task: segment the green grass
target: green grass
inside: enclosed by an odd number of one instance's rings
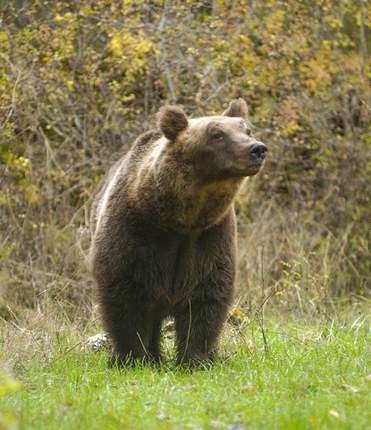
[[[223,339],[219,358],[212,370],[176,371],[170,361],[157,370],[147,366],[124,370],[108,369],[106,365],[107,354],[104,350],[96,353],[82,349],[79,343],[85,335],[70,333],[62,339],[49,339],[48,344],[39,349],[36,343],[34,354],[6,355],[7,368],[12,368],[12,376],[22,383],[21,389],[16,387],[0,397],[0,409],[3,423],[0,428],[42,429],[194,429],[232,428],[239,423],[247,429],[367,429],[371,422],[370,399],[371,372],[367,347],[368,328],[366,322],[360,320],[352,325],[287,322],[283,323],[267,322],[266,334],[270,350],[265,351],[259,327],[255,323],[236,329],[229,328]]]

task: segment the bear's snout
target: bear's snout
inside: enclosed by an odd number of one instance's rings
[[[250,154],[253,159],[257,162],[261,164],[264,160],[266,156],[267,151],[267,147],[264,143],[260,142],[255,142],[249,149]]]

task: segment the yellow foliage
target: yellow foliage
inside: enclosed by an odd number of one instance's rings
[[[0,373],[0,396],[4,396],[9,394],[22,388],[22,384],[14,379],[2,373]]]
[[[147,61],[146,58],[147,54],[153,49],[153,43],[149,40],[145,38],[142,32],[138,32],[138,34],[134,35],[129,32],[120,32],[113,35],[110,40],[109,45],[113,57],[119,58],[122,67],[126,69],[127,82],[131,82],[135,80],[136,74],[141,73],[140,74],[144,73]]]
[[[256,180],[253,194],[240,196],[240,217],[246,217],[246,225],[261,215],[258,208],[269,200],[276,218],[287,209],[293,214],[307,213],[311,229],[322,229],[320,234],[307,235],[305,247],[318,248],[330,230],[333,237],[345,238],[340,247],[344,252],[343,266],[349,269],[334,282],[338,286],[361,284],[370,271],[366,238],[369,201],[367,190],[370,98],[367,81],[370,76],[368,53],[370,18],[367,2],[346,1],[336,2],[331,0],[287,2],[268,0],[253,2],[247,0],[206,2],[200,1],[126,0],[118,3],[107,0],[69,2],[53,0],[47,1],[24,2],[24,8],[15,7],[16,2],[3,2],[0,37],[0,163],[4,165],[0,198],[5,213],[0,224],[2,236],[9,237],[8,226],[23,220],[17,231],[20,236],[12,255],[23,261],[43,248],[42,240],[30,226],[51,225],[63,228],[87,202],[96,183],[120,150],[126,151],[135,136],[154,125],[156,112],[165,103],[183,104],[191,115],[222,112],[231,98],[244,97],[249,105],[250,118],[263,140],[270,146],[266,169]],[[284,258],[280,253],[290,253],[290,243],[274,246],[269,237],[263,238],[273,249],[271,259]],[[39,259],[57,265],[43,271],[48,272],[58,271],[63,252],[56,256]],[[274,269],[274,260],[269,266],[271,282],[285,275]],[[292,232],[300,238],[301,226],[292,221]],[[352,233],[345,235],[347,225],[353,226]],[[292,273],[287,280],[294,283]]]

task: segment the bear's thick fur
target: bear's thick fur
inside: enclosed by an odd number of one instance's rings
[[[189,119],[179,106],[164,107],[159,114],[159,128],[140,135],[128,153],[113,166],[100,185],[93,204],[92,219],[93,233],[91,249],[91,259],[93,275],[97,284],[103,323],[113,345],[110,362],[123,364],[132,359],[161,359],[160,345],[161,323],[168,315],[175,318],[177,362],[184,365],[211,360],[216,349],[218,338],[232,302],[235,273],[236,245],[236,224],[233,200],[246,176],[255,175],[262,167],[267,147],[253,138],[247,118],[247,105],[241,98],[233,101],[223,115]]]

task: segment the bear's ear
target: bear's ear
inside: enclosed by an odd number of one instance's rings
[[[180,132],[187,128],[188,124],[188,120],[186,115],[184,111],[178,106],[165,106],[160,110],[158,123],[161,130],[165,137],[170,140],[174,141]]]
[[[225,116],[234,117],[239,117],[245,119],[247,119],[248,115],[248,108],[246,102],[241,98],[232,101],[229,106],[227,110],[221,115]]]

